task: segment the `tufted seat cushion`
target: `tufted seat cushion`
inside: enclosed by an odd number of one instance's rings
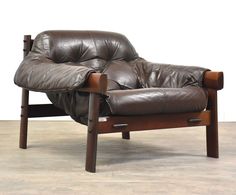
[[[201,111],[205,109],[207,104],[207,96],[206,91],[199,87],[186,87],[184,88],[147,88],[127,90],[117,90],[109,91],[108,94],[107,102],[113,115],[135,115],[156,114],[171,113],[192,112],[196,112]]]

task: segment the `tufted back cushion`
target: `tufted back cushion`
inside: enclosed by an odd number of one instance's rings
[[[134,48],[126,37],[120,34],[111,32],[95,31],[46,31],[41,33],[35,38],[34,43],[32,48],[32,52],[36,52],[41,54],[52,60],[57,63],[71,62],[73,65],[80,64],[96,69],[94,70],[102,71],[110,61],[118,60],[129,61],[136,59],[138,56]]]

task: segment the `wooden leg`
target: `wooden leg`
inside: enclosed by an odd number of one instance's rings
[[[87,144],[86,163],[85,170],[89,172],[96,172],[96,163],[97,145],[97,140],[98,134],[96,128],[98,122],[99,112],[99,102],[100,98],[98,94],[91,93],[90,95],[89,102],[89,106],[88,123],[88,127]]]
[[[20,131],[19,147],[23,149],[26,149],[27,147],[27,136],[28,120],[28,103],[29,95],[29,91],[25,89],[22,89],[22,97],[21,114]]]
[[[128,139],[129,141],[130,137],[130,132],[122,132],[122,139]]]
[[[217,106],[217,91],[215,90],[208,90],[209,97],[208,102],[208,108],[211,112],[211,123],[210,125],[206,127],[206,136],[207,152],[207,156],[210,157],[218,158],[219,157],[218,140],[218,125]]]
[[[95,131],[91,131],[93,132],[88,132],[87,139],[87,145],[86,162],[86,171],[95,173],[96,171],[96,162],[97,146],[97,132]]]

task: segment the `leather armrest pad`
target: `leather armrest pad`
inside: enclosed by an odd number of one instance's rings
[[[223,88],[224,81],[223,77],[223,72],[216,72],[210,71],[206,71],[204,75],[203,81],[203,85],[204,87],[213,89],[220,90]]]
[[[24,59],[16,72],[14,79],[15,84],[23,88],[34,91],[45,92],[65,92],[75,90],[84,86],[89,76],[95,71],[88,67],[78,64],[75,65],[67,62],[63,63],[56,63],[50,59],[42,55],[32,52],[30,52]]]

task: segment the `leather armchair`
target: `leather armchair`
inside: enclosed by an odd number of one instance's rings
[[[41,33],[33,41],[30,35],[26,35],[24,39],[24,58],[15,75],[14,82],[22,88],[22,103],[20,135],[20,148],[27,149],[27,126],[28,118],[36,117],[69,115],[76,121],[88,126],[86,165],[86,171],[95,172],[96,168],[97,139],[98,134],[122,132],[122,139],[130,139],[130,131],[146,130],[167,128],[197,126],[206,126],[207,148],[207,156],[218,158],[218,130],[217,107],[217,90],[223,89],[223,72],[213,72],[208,69],[200,67],[152,63],[140,57],[126,37],[117,33],[97,31],[46,31]],[[29,90],[46,93],[52,104],[28,105]]]

